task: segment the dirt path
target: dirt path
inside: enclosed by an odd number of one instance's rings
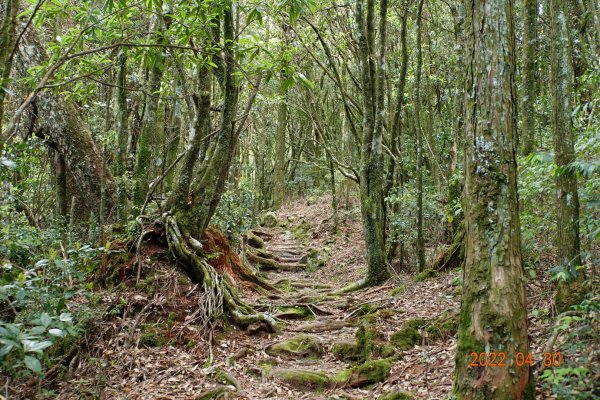
[[[102,296],[109,309],[120,310],[113,318],[100,321],[85,349],[69,369],[66,381],[57,388],[61,399],[86,398],[115,399],[181,399],[222,398],[226,391],[229,399],[378,399],[382,394],[398,391],[409,393],[413,399],[445,399],[451,391],[455,348],[454,331],[439,324],[443,317],[456,315],[459,310],[460,273],[455,271],[418,282],[410,275],[397,275],[385,285],[340,296],[331,296],[332,292],[361,277],[365,270],[362,232],[356,207],[340,210],[340,225],[334,234],[328,198],[322,198],[312,205],[300,202],[289,205],[278,213],[279,227],[262,229],[266,248],[283,267],[279,270],[265,271],[266,279],[280,289],[280,293],[259,294],[245,290],[244,297],[250,303],[280,319],[280,332],[273,334],[242,330],[227,324],[215,330],[214,337],[204,337],[195,317],[198,302],[202,295],[199,289],[190,285],[163,260],[152,263],[148,267],[156,272],[145,279],[155,292],[149,294],[146,286],[138,286],[119,292],[107,292]],[[376,332],[371,358],[391,360],[390,372],[376,382],[352,387],[345,383],[331,381],[342,371],[357,367],[362,361],[339,357],[340,343],[357,343],[356,332],[362,325]],[[408,346],[389,346],[406,322],[422,319],[418,327],[419,339]],[[288,348],[281,352],[273,351],[273,345],[293,338],[302,335],[302,349]],[[309,384],[286,375],[289,370],[311,371],[318,383]],[[543,343],[543,338],[535,333],[547,327],[534,325],[534,349]],[[221,397],[199,397],[208,393],[222,393]]]

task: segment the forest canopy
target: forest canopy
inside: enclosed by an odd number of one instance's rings
[[[549,0],[284,0],[276,1],[190,0],[0,0],[0,398],[167,398],[198,399],[244,398],[385,399],[592,399],[600,397],[599,289],[600,237],[600,1]]]

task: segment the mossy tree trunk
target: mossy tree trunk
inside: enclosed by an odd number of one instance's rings
[[[152,142],[158,127],[157,114],[158,116],[159,94],[163,75],[165,59],[162,54],[163,49],[158,47],[153,51],[149,51],[147,55],[151,63],[150,72],[146,89],[146,100],[141,132],[138,140],[136,165],[134,175],[135,186],[133,197],[133,204],[137,207],[141,206],[144,202],[148,192],[151,162],[153,158],[152,155]],[[159,37],[158,42],[163,42],[164,22],[161,15],[157,15],[156,24],[154,30]]]
[[[420,0],[417,13],[417,36],[416,40],[417,64],[415,75],[414,108],[414,120],[416,151],[416,186],[417,216],[416,226],[417,228],[416,249],[417,257],[417,267],[420,272],[426,268],[425,252],[425,248],[423,232],[423,146],[422,142],[423,136],[421,128],[420,101],[421,103],[420,94],[422,64],[422,12],[424,0]]]
[[[465,175],[464,200],[466,239],[462,302],[457,345],[454,393],[457,399],[496,399],[501,400],[534,399],[534,389],[530,365],[517,366],[515,360],[517,353],[528,354],[530,350],[527,329],[526,299],[522,261],[516,180],[516,128],[514,36],[512,0],[478,0],[466,3],[465,33],[467,73],[465,83]],[[471,352],[502,352],[506,354],[505,367],[471,367]]]
[[[117,148],[116,167],[115,172],[118,180],[117,187],[116,221],[123,223],[127,220],[127,199],[126,186],[124,180],[126,171],[128,132],[128,114],[126,92],[125,86],[126,82],[126,66],[127,58],[126,49],[122,48],[118,56],[118,65],[119,67],[116,84],[117,88],[116,92],[117,118]]]
[[[538,85],[536,56],[537,50],[537,24],[538,0],[525,0],[524,5],[525,18],[524,23],[523,54],[523,90],[524,94],[522,100],[522,151],[525,156],[531,153],[535,150],[536,123],[535,112],[535,103],[537,96],[537,89]]]
[[[68,199],[76,195],[78,216],[83,217],[90,213],[98,214],[100,207],[100,202],[102,182],[102,160],[101,155],[87,126],[82,115],[74,104],[63,99],[57,89],[47,89],[38,91],[30,104],[30,113],[35,133],[43,137],[49,145],[61,154],[65,162],[66,169],[74,184],[77,193],[68,194]],[[49,59],[43,46],[39,41],[33,28],[29,27],[21,39],[17,55],[18,61],[14,66],[18,77],[28,77],[28,69],[44,64]],[[116,189],[111,172],[106,170],[105,175],[106,184],[105,189],[106,209],[111,210]]]
[[[208,37],[205,43],[212,49],[222,49],[222,58],[217,54],[206,53],[209,58],[200,60],[197,68],[198,74],[198,104],[195,122],[189,137],[189,142],[177,180],[176,186],[166,204],[168,211],[162,216],[169,247],[192,282],[201,284],[204,290],[203,313],[206,324],[226,312],[237,323],[244,326],[254,323],[263,323],[273,331],[276,325],[274,319],[267,314],[257,313],[240,299],[232,285],[207,262],[206,255],[200,242],[216,209],[227,178],[239,135],[243,128],[245,117],[241,118],[239,127],[235,126],[238,95],[240,88],[235,70],[240,60],[236,60],[233,13],[233,4],[229,1],[223,4],[222,19],[210,15],[211,21],[218,27],[223,29],[222,41],[213,46],[213,42],[217,37],[214,29],[207,30]],[[211,90],[214,76],[211,64],[222,66],[222,85],[223,105],[221,113],[221,124],[211,145],[211,149],[203,160],[199,168],[195,168],[204,141],[209,138],[210,122]],[[247,116],[260,82],[260,77],[253,91],[249,97],[249,103],[244,111]]]
[[[390,136],[391,150],[395,159],[390,158],[388,166],[384,194],[385,197],[389,196],[393,187],[397,186],[402,192],[404,184],[404,167],[402,151],[402,115],[405,101],[404,92],[406,81],[408,61],[407,30],[408,10],[406,9],[403,14],[400,34],[401,52],[401,64],[397,89],[396,102],[392,124],[392,130]],[[391,263],[396,254],[397,249],[400,244],[399,234],[392,230],[387,251],[387,261]],[[398,214],[402,205],[398,201],[390,209],[385,211],[391,215],[384,220],[389,223],[394,214]]]
[[[278,95],[277,122],[275,142],[274,163],[273,188],[273,208],[278,209],[283,203],[286,191],[287,171],[287,161],[286,157],[287,151],[286,141],[288,121],[288,109],[287,100],[289,83],[286,70],[288,62],[287,47],[287,30],[290,28],[283,22],[282,31],[282,53],[283,61],[279,85]]]
[[[551,31],[551,82],[552,104],[552,128],[555,152],[555,162],[558,168],[556,179],[558,208],[557,213],[557,240],[559,264],[569,272],[567,279],[559,281],[556,303],[558,310],[563,311],[573,304],[581,300],[582,291],[580,285],[584,278],[583,269],[576,270],[582,263],[580,252],[579,223],[579,205],[576,173],[571,167],[571,163],[575,160],[574,147],[574,135],[571,117],[572,105],[573,68],[570,56],[570,42],[567,21],[566,7],[563,1],[557,0],[550,0]]]
[[[382,149],[383,117],[383,109],[385,94],[384,76],[385,72],[385,63],[387,0],[382,0],[380,4],[379,43],[375,49],[375,0],[367,0],[366,9],[363,0],[357,0],[356,17],[362,88],[362,109],[363,113],[360,182],[360,190],[361,208],[367,257],[368,269],[364,284],[369,285],[375,285],[384,282],[389,276],[387,265],[384,230],[385,225],[384,200],[384,169]]]
[[[8,82],[11,71],[13,55],[13,50],[16,40],[16,28],[17,22],[16,18],[18,13],[19,4],[19,0],[2,0],[0,3],[0,133],[3,119],[4,101],[7,91]],[[0,134],[0,149],[3,142],[3,135]]]

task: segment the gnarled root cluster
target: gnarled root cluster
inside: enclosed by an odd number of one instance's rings
[[[164,213],[163,218],[169,248],[181,264],[184,271],[193,283],[201,284],[205,292],[200,304],[203,323],[207,325],[224,314],[229,315],[240,327],[258,323],[264,325],[267,330],[276,331],[276,322],[274,318],[266,313],[258,313],[240,299],[230,282],[218,273],[213,266],[209,264],[203,254],[205,253],[200,242],[189,234],[186,230],[181,228],[174,216]]]

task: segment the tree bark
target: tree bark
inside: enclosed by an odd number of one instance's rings
[[[556,179],[558,208],[557,213],[557,241],[559,264],[569,272],[567,279],[559,282],[556,304],[559,311],[564,311],[571,305],[580,302],[583,294],[580,285],[584,278],[583,269],[575,269],[582,264],[580,249],[579,226],[579,205],[576,172],[572,169],[571,164],[575,159],[574,148],[574,135],[571,117],[572,105],[573,68],[570,56],[570,45],[566,11],[564,2],[559,0],[550,0],[551,31],[551,78],[552,108],[552,128],[555,152],[555,162],[558,168]]]
[[[457,399],[489,399],[506,400],[535,399],[532,369],[528,364],[517,366],[515,357],[520,353],[526,356],[530,352],[527,330],[527,314],[521,248],[516,175],[516,126],[514,37],[512,0],[466,1],[465,37],[467,60],[467,71],[465,83],[465,177],[464,200],[466,239],[462,302],[457,345],[454,393]],[[504,352],[506,366],[494,368],[470,366],[473,353]]]
[[[150,71],[150,76],[148,80],[145,108],[143,117],[142,128],[138,141],[136,165],[134,176],[135,185],[133,197],[133,202],[134,206],[139,207],[144,203],[149,187],[151,161],[153,160],[151,147],[153,139],[156,135],[158,121],[157,120],[159,100],[159,94],[164,68],[165,59],[162,54],[162,49],[159,48],[153,55],[153,61]],[[159,43],[165,40],[161,37],[164,31],[164,22],[159,14],[156,22],[157,26],[156,31],[159,36]]]
[[[88,213],[99,213],[102,175],[102,159],[88,128],[75,105],[66,101],[54,89],[46,89],[38,92],[31,107],[36,123],[34,130],[37,134],[45,138],[51,147],[58,151],[64,159],[66,168],[72,179],[76,188],[77,203],[82,205],[78,210],[81,217]],[[23,36],[19,45],[19,50],[15,67],[17,74],[21,77],[28,76],[27,69],[41,65],[48,59],[43,47],[37,40],[33,29],[29,28]],[[116,190],[111,172],[106,171],[106,191],[107,209],[111,209],[114,195]]]
[[[127,222],[127,199],[126,186],[124,181],[127,169],[126,165],[127,161],[128,125],[128,114],[126,92],[125,86],[126,82],[126,66],[127,58],[126,49],[122,48],[118,56],[118,64],[119,68],[117,78],[116,102],[117,104],[117,149],[116,174],[118,179],[117,192],[116,220],[121,223]]]
[[[362,107],[363,111],[360,186],[361,209],[366,247],[368,269],[364,284],[369,285],[375,285],[383,282],[389,278],[385,245],[384,223],[384,169],[382,149],[384,88],[386,32],[387,0],[382,0],[380,4],[380,14],[378,55],[375,48],[375,0],[367,0],[366,15],[363,0],[357,0],[356,18],[362,85]]]
[[[19,5],[19,0],[2,0],[0,3],[0,133],[2,125],[4,106],[4,102],[7,91],[8,84],[11,72],[13,57],[13,50],[17,37],[16,33],[17,17]],[[4,141],[2,133],[0,134],[0,148]]]
[[[417,211],[417,219],[416,223],[417,227],[416,249],[417,255],[417,268],[421,273],[426,267],[425,252],[425,248],[423,230],[423,170],[423,146],[422,142],[423,134],[421,129],[420,98],[421,73],[422,69],[422,12],[424,0],[420,0],[417,13],[417,37],[416,41],[417,59],[417,63],[415,77],[414,108],[414,123],[416,143],[416,189]]]
[[[528,155],[534,151],[536,131],[535,104],[537,96],[538,79],[536,58],[537,48],[537,26],[538,0],[525,0],[524,9],[525,14],[524,29],[523,60],[523,88],[524,94],[522,100],[522,151],[524,155]]]

